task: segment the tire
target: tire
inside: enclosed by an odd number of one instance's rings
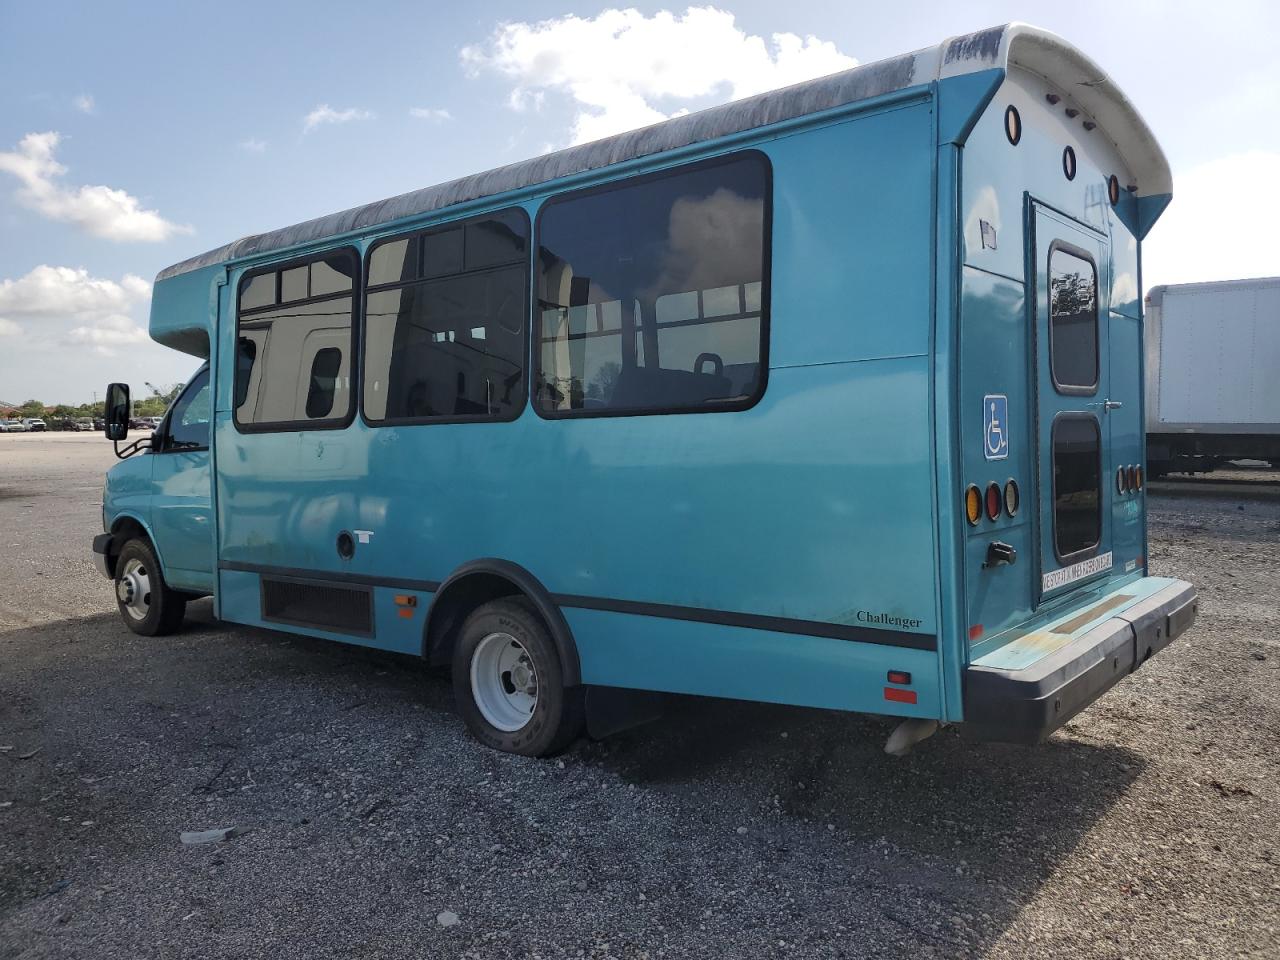
[[[117,557],[115,583],[118,608],[127,627],[136,634],[147,636],[167,635],[174,632],[182,625],[187,598],[167,587],[153,549],[147,540],[136,538],[128,541]]]
[[[452,677],[458,710],[474,738],[495,750],[542,758],[560,752],[578,736],[584,726],[582,687],[564,687],[563,672],[556,646],[540,617],[524,599],[504,598],[479,606],[464,622],[453,654]]]

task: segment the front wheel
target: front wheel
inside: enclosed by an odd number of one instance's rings
[[[126,626],[138,635],[153,636],[169,634],[177,630],[183,621],[187,599],[170,589],[165,582],[153,549],[147,541],[135,538],[126,543],[116,561],[115,586],[118,606]]]
[[[563,750],[580,732],[583,724],[582,688],[565,688],[559,654],[543,622],[528,604],[518,599],[500,599],[478,607],[465,621],[455,648],[452,671],[457,706],[472,735],[483,744],[498,750],[530,756],[547,756]]]

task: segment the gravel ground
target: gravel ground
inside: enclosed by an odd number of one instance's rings
[[[1159,957],[1280,957],[1280,491],[1256,484],[1151,500],[1152,568],[1197,582],[1203,599],[1197,628],[1038,749],[971,744],[947,729],[900,761],[881,754],[890,720],[716,700],[674,697],[663,721],[601,743],[581,743],[557,762],[494,754],[471,741],[453,712],[447,679],[410,659],[213,622],[207,600],[194,605],[178,637],[146,639],[127,633],[87,555],[111,449],[97,435],[0,438],[0,906],[0,958],[291,957]],[[242,831],[224,843],[184,847],[179,832],[221,827]]]

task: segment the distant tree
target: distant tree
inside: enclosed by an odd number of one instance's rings
[[[45,414],[45,405],[39,401],[32,399],[22,404],[19,413],[20,416],[26,418],[43,418]]]

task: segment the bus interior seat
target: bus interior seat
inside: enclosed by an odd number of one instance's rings
[[[652,406],[658,397],[670,406],[703,403],[732,396],[732,383],[727,377],[713,373],[702,373],[656,367],[627,366],[620,373],[608,406],[618,408]]]

